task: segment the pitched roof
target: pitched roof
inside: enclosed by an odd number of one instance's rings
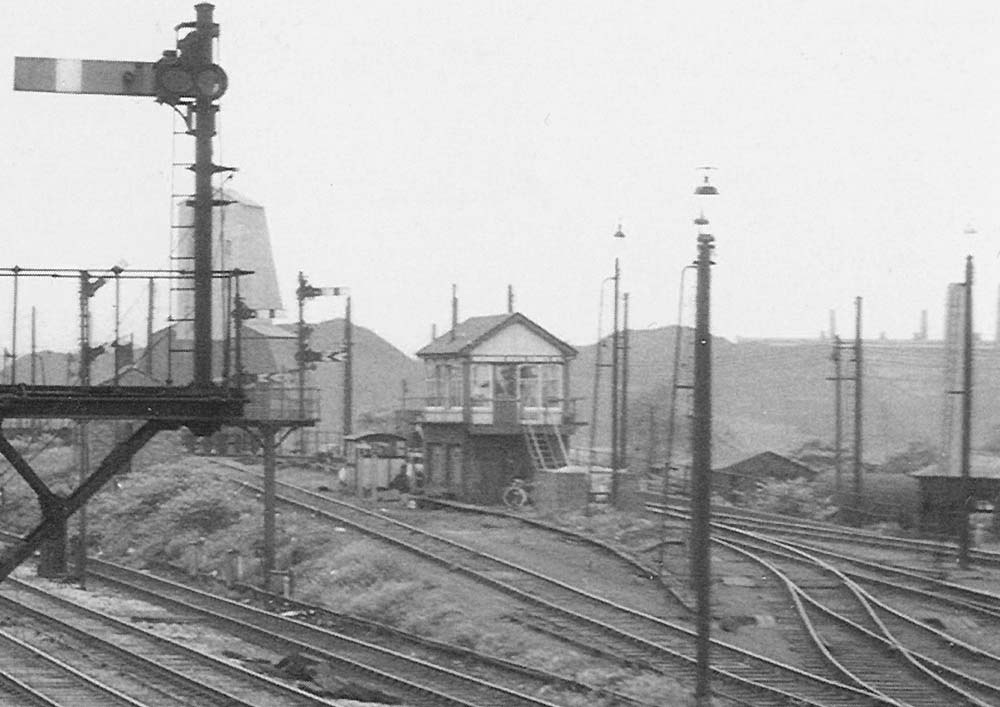
[[[817,472],[806,465],[771,451],[765,451],[725,467],[716,471],[740,474],[756,474],[771,475],[774,471],[782,469],[795,471],[796,475],[811,478],[815,477]]]
[[[521,323],[558,348],[568,357],[573,357],[577,353],[575,349],[520,313],[506,313],[502,314],[472,317],[461,322],[450,331],[435,339],[416,353],[417,357],[426,357],[464,354],[502,329],[515,323]]]
[[[160,386],[165,385],[163,381],[153,376],[143,369],[133,364],[130,364],[121,368],[118,373],[118,379],[117,384],[123,386]],[[97,385],[102,386],[108,386],[116,383],[113,375],[105,380],[100,381]]]

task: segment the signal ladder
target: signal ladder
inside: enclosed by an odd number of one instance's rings
[[[183,103],[175,108],[172,132],[172,142],[170,212],[170,268],[172,272],[169,290],[167,342],[167,384],[171,386],[174,372],[173,359],[175,354],[193,355],[193,349],[189,346],[178,346],[175,342],[175,324],[187,323],[185,340],[189,343],[193,340],[194,245],[195,163],[192,121],[196,119],[191,104]],[[221,186],[213,189],[213,208],[227,205],[235,202],[226,198]],[[223,321],[228,321],[228,303],[223,303]],[[216,172],[234,172],[235,168],[215,167]],[[182,137],[192,138],[187,144],[183,144]]]

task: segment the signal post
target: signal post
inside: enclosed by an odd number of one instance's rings
[[[228,83],[224,70],[213,62],[213,40],[220,35],[210,3],[196,5],[196,20],[179,24],[175,29],[188,31],[156,62],[64,59],[33,57],[15,57],[13,90],[48,93],[147,96],[183,112],[189,133],[195,138],[194,253],[194,341],[193,380],[186,386],[91,386],[87,380],[76,386],[0,385],[0,418],[103,420],[146,420],[130,437],[118,443],[93,471],[85,471],[78,487],[65,498],[54,494],[0,431],[0,453],[37,494],[43,517],[35,529],[0,555],[0,581],[45,543],[64,537],[66,521],[109,481],[158,431],[185,426],[201,437],[243,418],[245,397],[239,386],[213,384],[211,326],[212,236],[212,175],[228,169],[212,163],[212,140],[215,134],[216,101],[225,93]]]

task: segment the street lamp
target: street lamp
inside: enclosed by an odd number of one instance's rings
[[[596,343],[594,380],[591,407],[590,430],[588,466],[588,471],[591,473],[596,461],[596,436],[598,412],[598,400],[601,372],[603,366],[602,357],[603,346],[602,340],[604,297],[607,283],[613,280],[613,275],[602,280],[600,290],[598,317],[598,323]]]
[[[711,395],[711,348],[710,315],[711,255],[714,248],[714,238],[708,230],[709,221],[702,212],[694,222],[698,226],[696,271],[697,275],[692,434],[691,557],[691,574],[697,601],[696,616],[696,704],[707,705],[710,700],[710,669],[709,665],[711,612],[710,601],[710,525],[712,426]],[[702,184],[695,189],[696,196],[717,196],[719,191],[709,182],[709,175],[705,172]]]
[[[619,490],[618,469],[620,464],[620,433],[619,428],[620,420],[619,401],[620,389],[619,376],[619,352],[620,346],[619,321],[620,282],[621,276],[619,259],[616,255],[614,262],[613,326],[612,338],[611,413],[611,505],[615,506],[618,502]],[[625,239],[620,223],[617,230],[613,235],[614,239]]]
[[[669,481],[675,435],[675,423],[680,359],[681,351],[685,276],[689,270],[695,269],[695,264],[689,264],[681,269],[678,299],[678,310],[674,346],[671,383],[670,388],[670,402],[667,425],[667,432],[662,493],[662,503],[664,507],[661,530],[661,540],[659,560],[659,567],[661,579],[664,573],[667,526],[668,515],[667,508],[669,501]]]

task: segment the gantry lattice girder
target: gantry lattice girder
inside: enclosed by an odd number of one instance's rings
[[[233,388],[201,387],[10,385],[0,385],[0,419],[32,418],[41,419],[68,419],[79,420],[138,419],[167,421],[182,425],[192,422],[218,422],[228,419],[241,419],[245,398],[239,390]]]

